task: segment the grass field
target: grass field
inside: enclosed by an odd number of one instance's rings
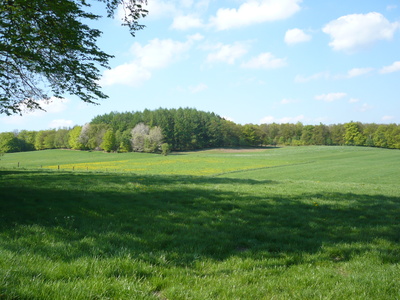
[[[10,154],[0,158],[0,299],[400,299],[400,154],[398,150],[352,147],[288,147],[251,152],[214,150],[176,154],[168,156],[135,153],[117,154],[55,150]]]
[[[22,168],[49,169],[55,170],[76,171],[131,172],[138,174],[198,175],[213,175],[241,170],[249,170],[262,168],[296,163],[297,161],[292,159],[279,156],[276,160],[272,159],[264,153],[258,156],[247,154],[238,150],[229,150],[231,154],[222,155],[223,151],[219,150],[196,152],[188,152],[176,153],[167,157],[156,154],[134,153],[122,153],[86,152],[66,150],[48,150],[23,153],[22,157],[20,153],[9,154],[2,160],[1,166],[8,168],[18,167]],[[248,159],[241,159],[245,154]],[[299,163],[304,161],[298,160]]]

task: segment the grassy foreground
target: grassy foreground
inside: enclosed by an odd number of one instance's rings
[[[5,155],[0,162],[0,215],[0,299],[400,299],[400,152],[396,150],[348,147],[293,147],[252,152],[203,151],[163,157],[149,154],[107,154],[56,150]],[[26,169],[16,168],[17,161]],[[99,167],[91,170],[86,164]]]

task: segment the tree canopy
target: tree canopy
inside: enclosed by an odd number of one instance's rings
[[[0,113],[9,115],[21,112],[25,109],[41,109],[39,100],[48,100],[52,97],[62,98],[66,94],[75,95],[85,102],[92,103],[108,97],[101,90],[97,82],[100,77],[99,67],[108,67],[108,61],[112,56],[102,51],[95,43],[102,32],[87,25],[89,20],[98,20],[101,16],[89,12],[90,2],[101,2],[105,4],[107,12],[107,17],[112,17],[119,6],[123,7],[125,14],[122,24],[129,28],[130,33],[134,36],[136,31],[145,27],[137,23],[139,19],[146,16],[147,12],[142,5],[147,0],[0,0]]]
[[[223,147],[249,147],[285,145],[290,146],[325,145],[339,145],[362,146],[400,149],[400,124],[383,124],[352,122],[341,124],[323,125],[304,125],[300,122],[293,124],[288,123],[278,124],[249,124],[241,125],[225,119],[214,113],[201,111],[191,108],[167,109],[161,109],[121,113],[117,112],[96,116],[90,123],[72,128],[44,130],[36,132],[28,130],[0,133],[0,152],[6,153],[11,152],[53,149],[98,150],[124,152],[136,151],[161,153],[165,155],[170,151],[181,151]]]

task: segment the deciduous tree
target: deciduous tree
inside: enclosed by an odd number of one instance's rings
[[[60,98],[67,94],[75,95],[85,102],[92,103],[107,97],[100,89],[98,82],[100,75],[99,67],[108,67],[108,61],[112,56],[102,51],[96,43],[102,32],[87,25],[91,21],[97,20],[101,17],[89,11],[90,2],[105,2],[108,17],[112,17],[118,6],[123,6],[126,13],[122,24],[128,26],[132,36],[138,30],[144,28],[137,21],[148,13],[141,5],[147,0],[0,0],[0,113],[10,114],[21,113],[24,108],[33,109],[40,109],[40,101],[44,99],[49,100],[52,96]]]
[[[133,128],[131,133],[132,137],[132,147],[133,151],[142,152],[144,151],[144,145],[146,136],[148,136],[150,130],[149,126],[148,126],[143,123],[139,123]]]
[[[362,127],[361,123],[353,122],[348,123],[344,124],[345,132],[344,136],[345,144],[348,145],[355,145],[360,146],[364,145],[366,139],[362,132]]]
[[[161,128],[160,128],[156,126],[150,129],[148,136],[145,137],[144,150],[146,152],[153,153],[159,151],[161,147],[163,140],[163,136]]]
[[[36,133],[35,131],[31,131],[23,130],[19,132],[17,137],[21,142],[21,150],[24,151],[31,151],[35,150],[35,145],[34,147]]]
[[[82,126],[75,126],[71,131],[70,129],[68,142],[72,150],[80,150],[84,148],[84,146],[81,142],[80,144],[79,138],[82,130]]]
[[[103,140],[100,146],[104,151],[108,152],[115,151],[116,149],[116,139],[114,131],[110,129],[108,130],[107,130],[103,137]]]
[[[20,151],[20,144],[17,138],[14,133],[10,132],[2,132],[4,133],[0,133],[0,153],[3,153],[16,152]]]

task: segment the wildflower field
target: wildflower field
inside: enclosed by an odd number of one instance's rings
[[[311,147],[263,148],[256,151],[224,149],[194,152],[174,153],[168,156],[134,153],[114,154],[60,150],[49,150],[4,155],[0,161],[0,299],[400,299],[400,151],[362,147]]]

